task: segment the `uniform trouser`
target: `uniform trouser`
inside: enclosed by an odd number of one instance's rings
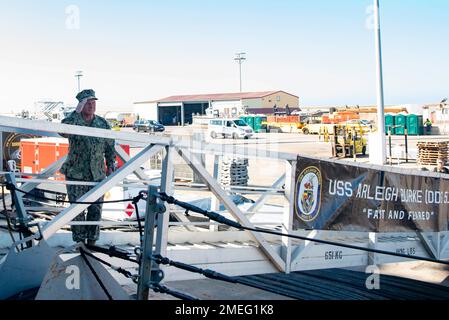
[[[86,240],[92,240],[96,241],[99,239],[99,235],[100,227],[97,225],[72,225],[71,228],[73,241],[78,242],[83,242]],[[91,205],[74,219],[72,221],[100,221],[101,219],[102,204],[95,204]],[[69,201],[76,201],[86,193],[92,189],[93,189],[93,186],[75,185],[67,185],[67,190]],[[102,202],[104,198],[104,195],[96,201]],[[80,181],[68,178],[67,178],[68,181]]]

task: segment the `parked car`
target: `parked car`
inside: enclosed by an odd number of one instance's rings
[[[144,131],[142,132],[161,132],[165,131],[165,127],[157,121],[153,120],[139,120],[135,122],[132,129],[138,132]]]
[[[133,127],[132,127],[134,131],[137,131],[137,128],[139,124],[143,124],[145,120],[137,120],[133,123]]]
[[[230,137],[234,139],[242,138],[247,139],[253,136],[254,132],[252,128],[246,124],[246,122],[240,119],[213,119],[209,121],[208,128],[208,134],[214,139],[220,136],[224,137],[222,138]]]

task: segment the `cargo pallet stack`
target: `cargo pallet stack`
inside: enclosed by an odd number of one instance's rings
[[[437,159],[442,158],[446,164],[448,157],[448,141],[440,142],[422,141],[418,141],[417,145],[418,147],[418,164],[423,165],[436,165]]]
[[[249,177],[248,174],[248,159],[236,158],[224,157],[221,164],[220,181],[223,186],[247,186]]]

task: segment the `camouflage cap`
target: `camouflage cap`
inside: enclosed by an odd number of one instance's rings
[[[76,97],[79,102],[80,102],[85,99],[93,99],[98,100],[95,95],[95,91],[91,89],[87,89],[78,93]]]

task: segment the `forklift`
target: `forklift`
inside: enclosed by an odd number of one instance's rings
[[[336,125],[333,128],[332,151],[333,157],[344,158],[356,158],[356,155],[359,154],[366,155],[367,141],[364,135],[364,129],[360,126]]]

